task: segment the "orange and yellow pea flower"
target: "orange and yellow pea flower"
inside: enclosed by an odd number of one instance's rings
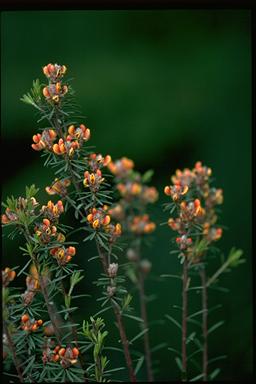
[[[109,216],[106,212],[108,208],[107,206],[103,206],[103,208],[92,208],[90,213],[87,216],[87,221],[89,222],[93,229],[99,229],[100,227],[104,227],[108,225],[109,224],[111,220],[110,215]]]
[[[51,195],[59,194],[61,196],[65,196],[67,193],[67,187],[70,186],[71,182],[69,179],[66,179],[60,180],[56,178],[54,182],[51,186],[47,186],[45,189],[48,194]]]

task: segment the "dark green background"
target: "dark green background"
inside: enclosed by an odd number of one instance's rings
[[[230,289],[229,293],[211,291],[209,301],[211,306],[221,302],[224,306],[209,318],[211,322],[224,318],[225,324],[210,337],[210,357],[226,354],[228,358],[215,365],[221,368],[220,379],[242,379],[251,377],[252,363],[251,211],[251,63],[250,12],[242,10],[149,10],[145,11],[90,11],[2,12],[2,137],[3,199],[10,194],[18,195],[23,193],[25,184],[36,183],[41,189],[40,196],[44,202],[47,198],[44,188],[53,178],[52,171],[43,168],[40,156],[30,148],[31,136],[39,130],[32,108],[21,103],[19,99],[30,87],[33,79],[43,79],[41,68],[49,62],[67,64],[69,76],[74,78],[73,83],[82,112],[87,116],[86,122],[92,133],[91,143],[103,154],[109,153],[114,159],[123,156],[133,158],[139,170],[155,169],[153,181],[160,193],[160,201],[152,211],[157,224],[167,220],[167,215],[161,212],[161,204],[167,200],[162,191],[177,167],[192,167],[197,160],[201,160],[213,169],[217,187],[224,188],[224,202],[221,220],[228,228],[218,244],[226,255],[232,246],[243,248],[247,263],[220,278],[222,285]],[[169,255],[171,232],[167,227],[158,227],[152,247],[145,252],[153,264],[153,274],[147,285],[147,292],[158,296],[149,305],[149,317],[153,320],[163,320],[165,312],[180,317],[171,306],[181,302],[180,287],[176,280],[161,282],[154,278],[162,273],[180,273],[180,266],[174,255]],[[173,354],[164,348],[154,354],[154,360],[158,360],[157,380],[169,380],[179,377]],[[179,347],[180,332],[170,323],[152,325],[150,336],[153,345],[166,341],[172,347]],[[80,246],[76,260],[85,268],[87,292],[93,293],[92,279],[98,274],[96,262],[87,263],[87,259],[96,251],[91,244],[85,247]],[[4,239],[4,265],[25,264],[16,243],[7,243]],[[93,299],[85,299],[78,314],[80,320],[98,310]],[[111,325],[111,316],[105,316],[112,335],[107,339],[113,345],[117,335]],[[135,335],[138,330],[136,323],[130,322],[129,335]],[[195,309],[198,298],[192,298]],[[218,261],[212,263],[212,273]],[[139,341],[135,347],[140,349],[141,345]],[[140,379],[144,377],[143,370]]]

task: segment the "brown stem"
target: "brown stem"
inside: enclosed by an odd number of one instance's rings
[[[6,335],[8,343],[9,348],[12,354],[14,364],[19,377],[20,382],[24,382],[22,375],[21,369],[19,365],[18,359],[16,353],[15,347],[12,340],[8,327],[4,319],[3,321],[3,328],[4,332]]]
[[[124,326],[122,321],[122,317],[119,306],[112,300],[111,301],[112,307],[116,318],[120,336],[124,351],[125,358],[127,367],[128,368],[129,376],[131,382],[137,382],[135,374],[133,368],[132,360],[130,355],[129,346],[129,342],[127,338]],[[106,257],[104,253],[105,252],[102,252],[100,247],[97,241],[96,242],[97,248],[102,264],[104,272],[107,274],[107,269],[108,267]]]
[[[183,265],[183,279],[182,300],[182,381],[186,381],[187,379],[187,349],[186,345],[187,337],[187,330],[188,302],[187,292],[188,276],[188,264],[186,256]]]
[[[207,325],[208,319],[207,296],[207,288],[206,277],[205,268],[204,268],[200,270],[201,281],[202,285],[202,311],[203,309],[202,318],[202,330],[204,342],[203,349],[203,357],[202,361],[203,371],[203,381],[207,381],[208,358],[208,342],[207,338],[208,334],[208,323]]]
[[[145,292],[144,277],[143,273],[140,268],[140,245],[141,243],[140,238],[137,245],[137,254],[138,258],[137,262],[138,272],[138,284],[140,307],[140,311],[141,317],[143,320],[142,326],[143,330],[148,329],[148,325],[147,312],[145,297]],[[151,352],[150,350],[149,335],[147,331],[146,331],[143,336],[144,340],[144,348],[146,365],[147,373],[147,377],[149,382],[153,382],[154,380],[152,368]]]
[[[142,324],[143,330],[148,329],[148,325],[147,314],[145,298],[144,283],[144,277],[141,271],[139,271],[139,279],[138,286],[139,290],[140,306],[141,318],[143,319],[143,323]],[[144,347],[147,372],[148,382],[153,382],[154,381],[152,369],[151,354],[150,348],[149,337],[147,330],[144,334]]]
[[[56,323],[55,312],[55,308],[53,304],[51,304],[49,298],[46,285],[43,277],[40,272],[39,265],[36,255],[32,254],[31,252],[31,257],[33,262],[34,262],[38,275],[39,282],[42,294],[43,294],[44,300],[46,304],[48,313],[52,324],[53,326],[55,335],[59,344],[60,346],[61,344],[61,340],[60,333],[58,327]],[[30,238],[30,234],[28,228],[26,228],[24,234],[25,237],[28,243],[31,244]]]

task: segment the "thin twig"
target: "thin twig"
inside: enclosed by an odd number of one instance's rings
[[[140,240],[139,243],[137,247],[137,254],[138,258],[137,262],[138,268],[138,288],[139,292],[140,310],[141,317],[143,320],[142,326],[144,330],[149,328],[148,326],[147,311],[145,297],[144,276],[142,271],[141,270],[139,265],[140,261]],[[153,382],[154,380],[152,368],[151,352],[150,349],[149,336],[148,332],[145,332],[143,336],[144,342],[145,362],[146,360],[147,377],[149,382]]]
[[[130,381],[133,382],[137,382],[136,377],[133,368],[132,360],[130,355],[129,346],[129,342],[127,338],[124,326],[122,321],[122,317],[119,306],[111,300],[112,307],[117,321],[119,332],[123,347],[126,363],[128,369]],[[102,263],[102,264],[104,272],[107,274],[107,267],[108,267],[106,258],[105,254],[101,250],[100,246],[96,240],[97,249]]]
[[[203,358],[202,362],[203,368],[203,381],[207,381],[208,358],[208,339],[207,341],[208,332],[207,315],[208,317],[207,298],[207,290],[206,277],[205,268],[201,269],[200,268],[200,273],[202,285],[202,311],[203,309],[202,318],[202,329],[204,342],[203,349]]]
[[[14,364],[19,377],[20,382],[24,382],[21,370],[16,353],[15,347],[13,342],[7,325],[5,320],[3,320],[3,328],[4,332],[6,335],[8,343],[8,346],[12,354]]]
[[[43,294],[44,300],[46,304],[48,313],[52,324],[53,326],[55,335],[59,344],[61,345],[61,339],[59,329],[56,323],[55,313],[55,309],[53,305],[52,303],[51,305],[49,298],[46,285],[45,284],[44,279],[40,272],[39,264],[36,255],[32,254],[31,252],[31,257],[33,262],[34,262],[38,275],[39,282],[42,294]],[[24,235],[29,245],[30,244],[31,244],[30,238],[30,234],[28,228],[25,228]]]
[[[187,379],[187,349],[186,345],[187,339],[187,330],[188,302],[187,292],[188,276],[188,262],[186,256],[183,263],[183,278],[182,299],[182,381],[186,381]]]

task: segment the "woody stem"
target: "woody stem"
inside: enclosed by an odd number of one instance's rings
[[[39,282],[44,299],[44,300],[46,304],[48,313],[53,327],[56,338],[59,344],[61,345],[61,340],[60,333],[58,327],[56,323],[55,313],[55,309],[54,304],[50,302],[46,285],[45,284],[43,277],[40,272],[39,264],[36,255],[33,254],[35,253],[31,253],[31,257],[33,262],[34,262],[38,275]],[[31,244],[30,238],[30,234],[28,228],[25,228],[25,230],[24,235],[28,244]]]
[[[18,359],[16,353],[15,347],[13,342],[7,325],[5,320],[3,320],[3,330],[6,335],[8,343],[8,346],[12,354],[14,364],[19,377],[20,382],[24,382],[22,375],[21,369],[19,365]]]
[[[182,299],[182,377],[182,381],[186,381],[187,379],[187,349],[186,345],[187,337],[187,330],[188,302],[187,290],[188,278],[188,265],[187,258],[185,257],[183,265],[183,278]]]
[[[137,382],[136,377],[133,368],[132,361],[129,349],[129,342],[127,338],[122,318],[121,312],[119,307],[115,302],[111,300],[112,307],[116,318],[120,336],[124,351],[125,358],[127,367],[128,368],[129,376],[131,382]],[[105,254],[102,251],[97,241],[96,242],[97,248],[102,264],[104,272],[107,274],[107,270],[108,266]]]
[[[203,349],[203,358],[202,362],[203,368],[203,381],[207,381],[207,377],[208,359],[208,342],[207,338],[208,334],[208,327],[207,320],[208,322],[207,315],[208,317],[207,298],[207,290],[206,277],[205,268],[204,268],[200,270],[201,281],[202,285],[202,311],[203,309],[202,316],[202,330],[204,342]]]

